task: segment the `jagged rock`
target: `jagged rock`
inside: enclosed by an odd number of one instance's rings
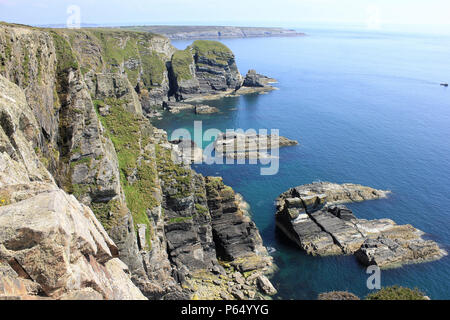
[[[24,211],[24,217],[32,213],[31,206],[40,206],[30,222],[51,215],[49,227],[67,221],[54,218],[67,215],[77,217],[75,226],[82,225],[80,215],[87,219],[86,234],[79,235],[74,231],[58,238],[38,239],[27,243],[36,251],[12,250],[10,238],[21,234],[1,233],[5,243],[1,255],[17,269],[7,273],[15,284],[8,297],[75,299],[126,299],[138,294],[130,280],[150,299],[187,299],[195,294],[201,297],[232,298],[231,291],[242,278],[231,279],[229,273],[256,272],[262,274],[269,271],[272,261],[267,255],[256,227],[243,213],[232,190],[221,185],[214,186],[220,197],[207,188],[204,178],[183,164],[178,146],[169,143],[165,132],[152,127],[144,116],[156,110],[172,96],[166,64],[175,51],[167,39],[155,35],[107,30],[72,31],[69,36],[65,30],[48,30],[0,24],[0,52],[3,56],[11,46],[11,56],[0,72],[26,90],[25,94],[1,77],[0,183],[1,209],[10,212],[16,209]],[[198,42],[191,55],[192,60],[197,59],[193,71],[198,82],[199,95],[233,91],[242,81],[231,52],[202,47]],[[66,252],[74,253],[68,258],[61,253],[44,257],[45,249],[53,250],[59,241],[71,242]],[[147,208],[136,208],[135,196],[148,198],[151,194]],[[42,268],[43,279],[28,279],[26,268],[35,276],[36,268]],[[114,115],[129,125],[126,131],[120,128],[121,122],[108,122]],[[95,218],[99,219],[110,236],[103,230],[99,239],[89,227],[99,232],[101,227]],[[244,282],[238,290],[257,291],[256,285],[248,286]],[[42,254],[42,260],[26,260],[28,254]],[[24,269],[11,261],[14,255],[23,260]],[[52,256],[71,260],[62,266]],[[224,283],[227,278],[232,284],[223,295]],[[228,220],[233,225],[228,234],[224,227]],[[221,263],[217,258],[226,256],[233,260]],[[61,190],[57,184],[76,197],[78,201]],[[70,288],[65,287],[70,279],[76,279]],[[63,278],[52,277],[55,272],[63,273]],[[107,243],[109,252],[104,249],[100,239]],[[130,148],[132,155],[120,153]],[[129,143],[120,145],[124,137]],[[87,242],[88,233],[94,241]],[[203,284],[197,288],[199,278]]]
[[[273,286],[269,280],[264,276],[262,275],[258,277],[257,280],[258,285],[265,294],[270,295],[274,295],[278,292],[277,291]]]
[[[36,139],[39,135],[39,125],[36,120],[32,111],[28,106],[25,95],[21,89],[0,75],[0,178],[0,183],[4,188],[8,185],[22,185],[34,181],[36,186],[40,182],[53,183],[54,181],[50,174],[38,159],[37,155],[33,149]]]
[[[389,192],[352,184],[339,185],[323,182],[293,188],[282,194],[277,200],[276,224],[287,236],[309,254],[318,255],[355,254],[361,263],[368,265],[375,264],[383,268],[400,266],[405,263],[415,263],[438,259],[446,254],[435,242],[422,239],[422,232],[409,225],[402,226],[396,225],[394,221],[387,219],[369,220],[359,219],[347,208],[335,203],[342,203],[375,199],[385,198]]]
[[[177,139],[179,140],[174,140],[169,142],[176,146],[176,151],[181,155],[181,159],[178,161],[185,163],[201,163],[203,159],[203,149],[197,146],[197,145],[194,141],[190,140],[185,140]]]

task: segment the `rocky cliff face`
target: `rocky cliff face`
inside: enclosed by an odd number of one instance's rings
[[[309,254],[316,255],[326,255],[355,254],[359,261],[365,265],[377,265],[382,268],[398,267],[404,264],[428,261],[439,259],[447,254],[433,241],[422,239],[423,232],[409,225],[398,225],[393,221],[389,219],[368,220],[356,218],[352,211],[344,206],[338,204],[385,198],[390,192],[352,184],[345,184],[341,185],[324,182],[306,185],[293,188],[282,194],[277,201],[276,224],[288,237]]]
[[[197,40],[190,46],[186,50],[175,53],[172,58],[171,65],[171,73],[174,85],[173,91],[177,100],[185,100],[197,95],[202,95],[213,94],[219,92],[231,92],[240,88],[242,85],[243,80],[237,68],[234,55],[231,50],[219,42],[213,41]]]
[[[13,279],[4,288],[16,283],[12,291],[28,298],[22,289],[31,282],[40,286],[31,294],[54,298],[93,298],[116,299],[135,298],[168,299],[200,298],[217,299],[252,299],[276,292],[264,276],[271,268],[271,260],[264,248],[256,226],[240,211],[234,192],[216,178],[204,178],[182,163],[177,146],[168,142],[166,133],[153,127],[145,117],[153,104],[168,99],[169,81],[166,65],[175,50],[166,39],[155,35],[108,30],[49,30],[2,24],[0,28],[0,51],[1,95],[0,194],[3,200],[0,215],[0,255],[3,272]],[[59,260],[69,262],[63,267],[53,262],[51,255],[43,254],[66,247]],[[234,85],[233,80],[223,74],[218,81],[223,85]],[[50,273],[41,279],[37,274],[48,264]],[[23,229],[26,220],[34,221],[32,230]],[[12,224],[7,221],[20,214],[27,215]],[[20,261],[20,269],[10,261]],[[232,228],[223,228],[230,223]]]
[[[145,299],[139,289],[131,282],[127,266],[117,258],[118,250],[90,209],[82,204],[59,188],[50,174],[39,159],[33,147],[41,130],[21,89],[4,78],[0,76],[0,244],[0,297],[6,298],[27,299],[49,298],[54,299]]]

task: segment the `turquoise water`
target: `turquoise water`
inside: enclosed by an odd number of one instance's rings
[[[321,180],[339,183],[350,182],[393,191],[389,199],[348,205],[359,218],[390,218],[401,224],[409,223],[426,232],[428,237],[436,241],[448,251],[450,234],[450,88],[440,87],[440,82],[450,82],[450,36],[437,36],[357,31],[306,30],[309,36],[298,38],[229,39],[222,41],[234,51],[242,74],[251,68],[277,79],[278,90],[265,95],[251,95],[214,101],[208,104],[220,108],[220,114],[199,116],[186,112],[176,115],[168,115],[153,124],[170,132],[177,128],[192,129],[194,120],[203,120],[203,128],[281,129],[279,134],[299,141],[301,145],[280,150],[280,172],[274,176],[260,176],[260,167],[253,165],[194,165],[195,170],[206,175],[219,175],[250,203],[253,218],[261,232],[265,245],[277,250],[272,254],[279,269],[272,280],[279,291],[277,299],[316,299],[319,293],[332,290],[348,290],[363,297],[370,292],[366,287],[367,273],[354,257],[309,257],[292,245],[276,230],[274,222],[274,201],[278,195],[291,187]],[[439,261],[382,271],[382,286],[397,284],[421,289],[433,299],[450,299],[450,258],[446,257]],[[179,48],[187,47],[188,42],[173,42]]]

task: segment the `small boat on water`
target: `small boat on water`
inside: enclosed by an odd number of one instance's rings
[[[441,86],[448,87],[448,83],[441,83]]]

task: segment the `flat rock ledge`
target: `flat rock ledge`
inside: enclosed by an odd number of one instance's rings
[[[277,200],[276,224],[288,237],[309,254],[321,256],[331,255],[354,254],[363,265],[377,265],[381,268],[390,268],[399,267],[405,264],[425,262],[439,259],[447,254],[434,241],[422,239],[423,232],[410,225],[398,225],[390,219],[382,219],[368,220],[356,218],[352,211],[341,204],[347,203],[386,198],[390,192],[354,184],[337,184],[326,182],[320,182],[293,188],[282,194]]]
[[[273,157],[268,152],[269,150],[276,149],[283,147],[298,145],[298,141],[292,140],[285,137],[273,135],[261,135],[249,133],[243,133],[235,132],[231,133],[227,132],[219,135],[214,143],[214,147],[216,152],[224,155],[225,157],[233,159],[263,159]]]

